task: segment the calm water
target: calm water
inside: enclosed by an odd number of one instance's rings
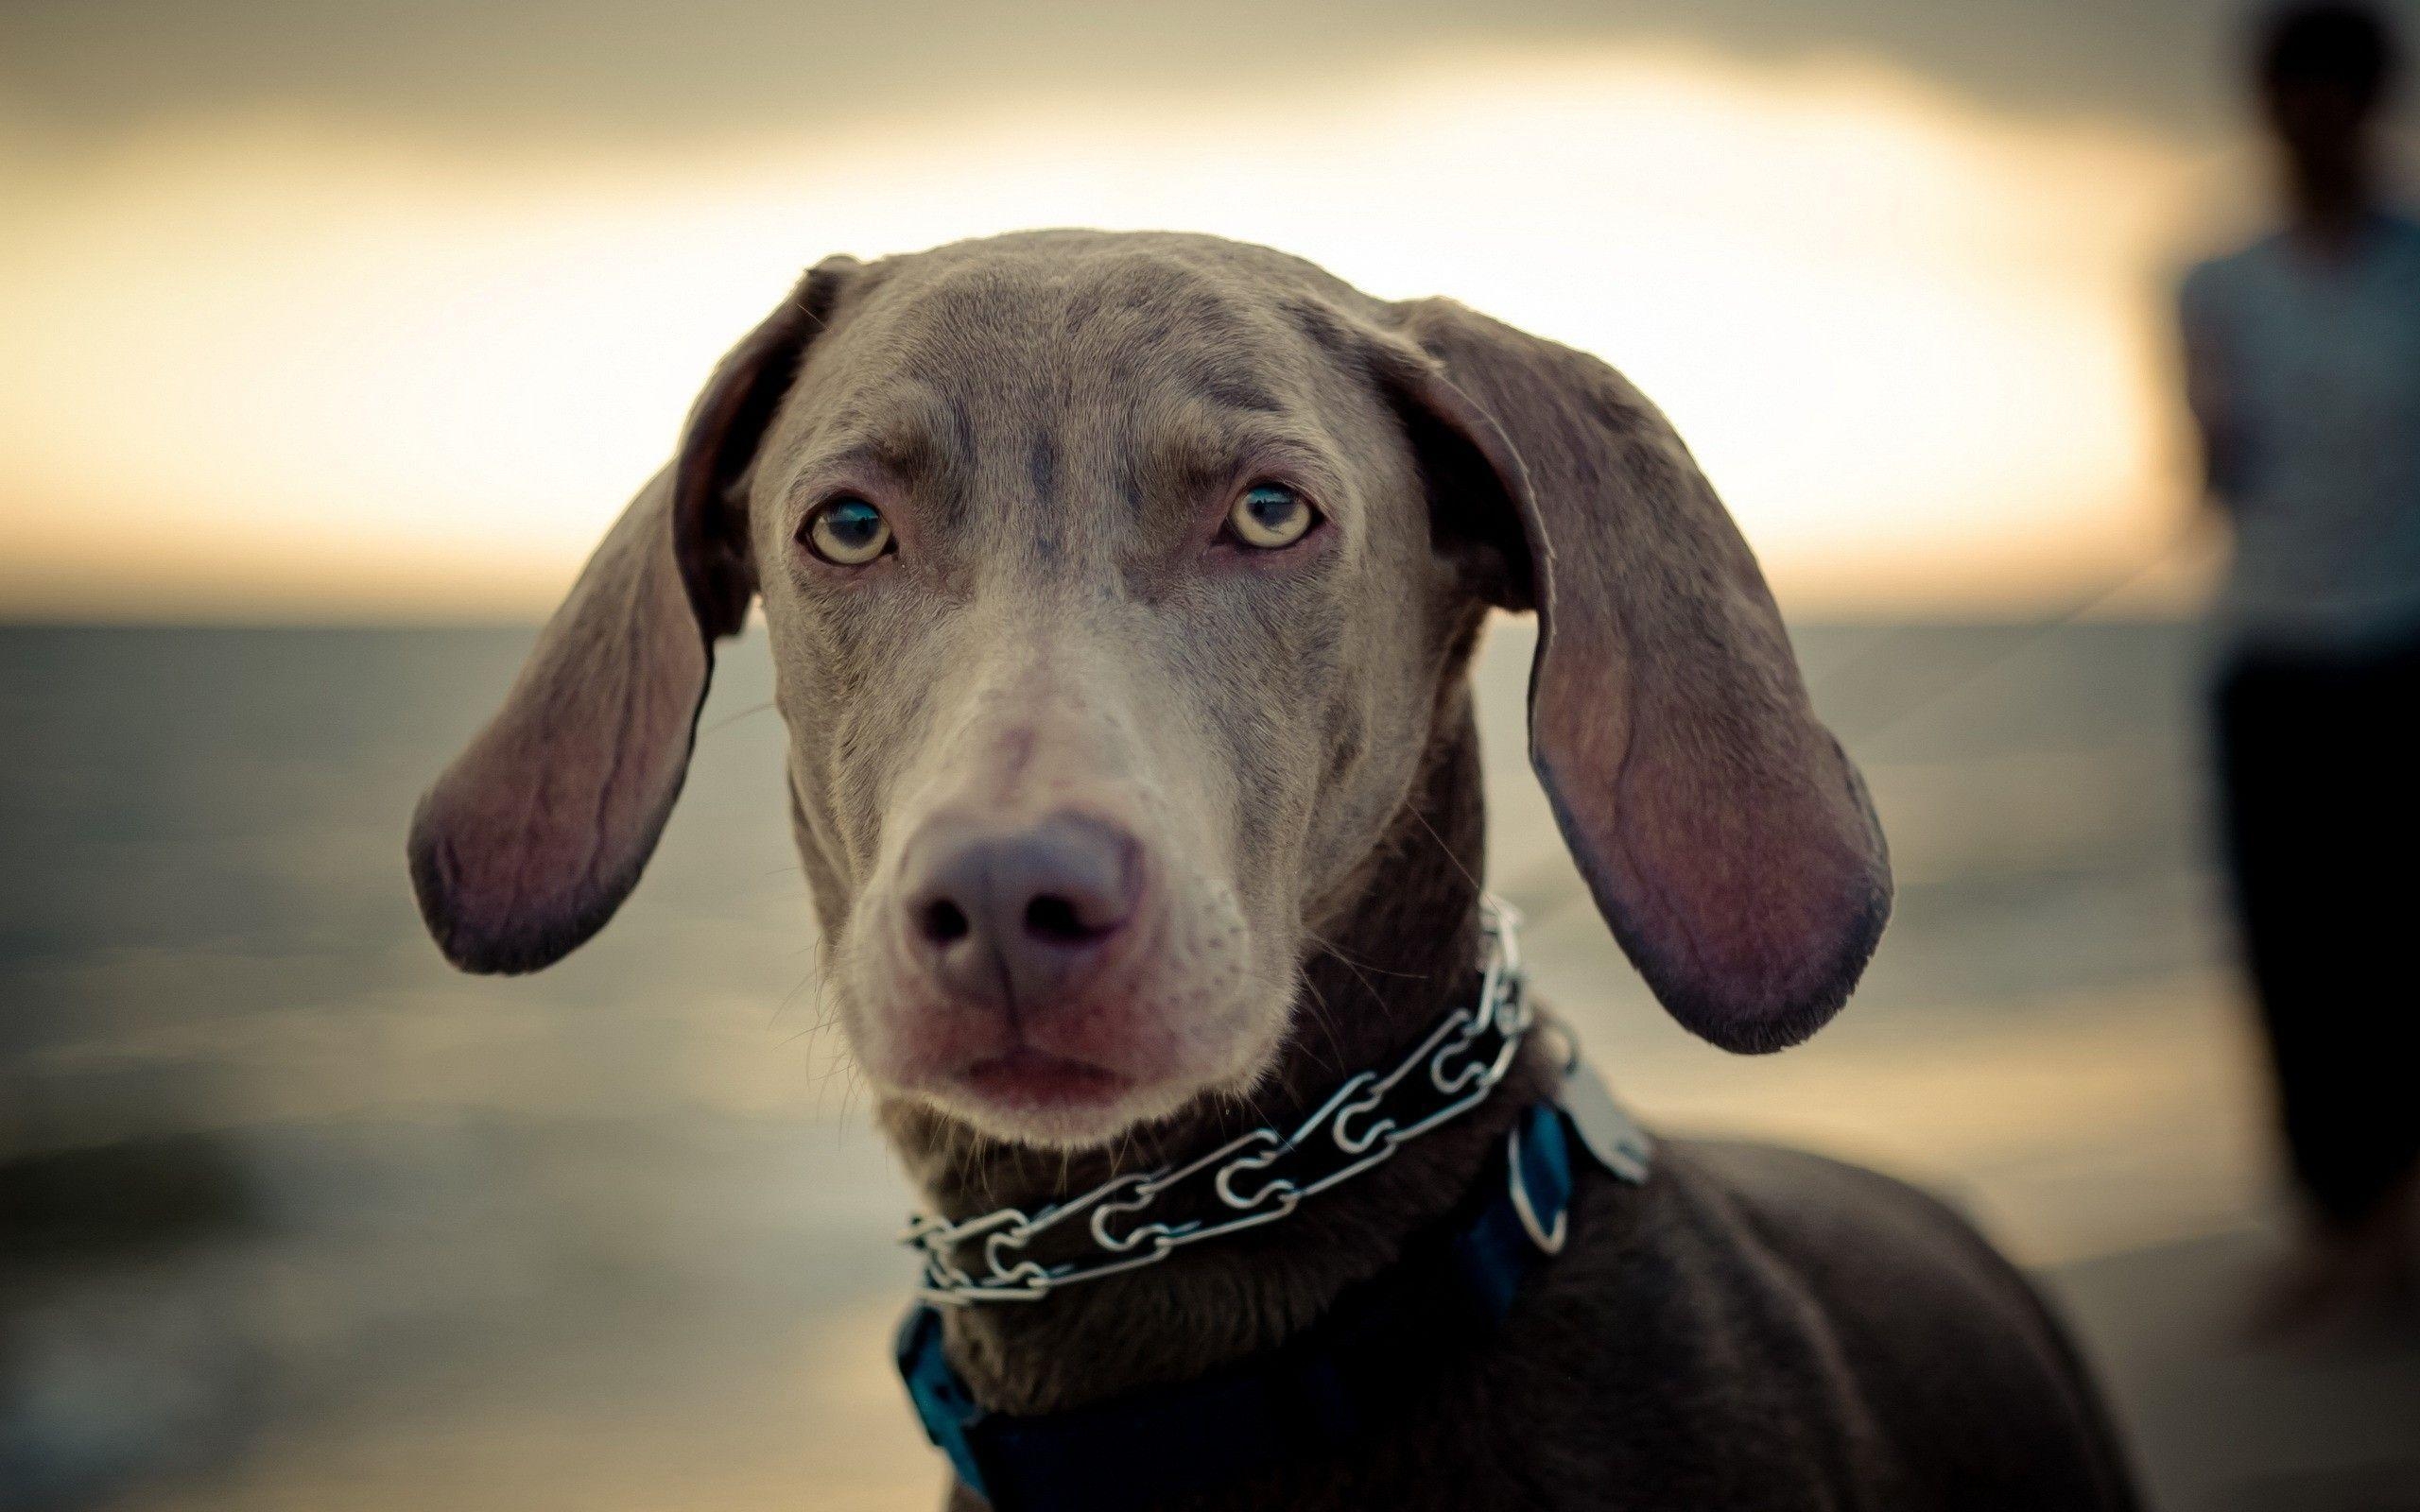
[[[452,975],[423,937],[400,862],[404,820],[419,789],[491,707],[528,643],[526,631],[0,630],[0,1507],[929,1505],[939,1482],[881,1363],[906,1269],[888,1243],[906,1200],[815,997],[813,937],[778,796],[779,740],[760,639],[726,654],[683,804],[642,888],[605,936],[558,969],[513,982]],[[1822,705],[1865,763],[1894,841],[1903,902],[1870,985],[1841,1024],[1799,1053],[1743,1063],[1690,1042],[1653,1009],[1577,894],[1518,748],[1526,631],[1507,626],[1481,668],[1498,885],[1528,910],[1537,975],[1635,1102],[1669,1122],[1765,1129],[1892,1165],[1959,1191],[2020,1255],[2077,1276],[2110,1257],[2208,1242],[2257,1218],[2264,1180],[2257,1115],[2204,899],[2189,637],[2167,625],[2086,625],[2043,637],[1995,627],[1812,628],[1803,638]],[[2129,1370],[2135,1333],[2114,1329],[2095,1345]]]

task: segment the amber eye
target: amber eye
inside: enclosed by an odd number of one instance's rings
[[[820,506],[804,524],[799,537],[815,555],[837,565],[854,567],[869,564],[891,548],[892,535],[888,522],[874,506],[858,497],[841,496]]]
[[[1319,521],[1317,510],[1294,490],[1282,484],[1260,483],[1244,491],[1231,510],[1227,522],[1229,532],[1242,544],[1257,550],[1278,550],[1291,545],[1302,540]]]

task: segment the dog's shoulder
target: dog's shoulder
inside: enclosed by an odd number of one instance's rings
[[[2120,1506],[2107,1429],[2066,1338],[2029,1283],[1950,1206],[1911,1185],[1860,1167],[1784,1147],[1681,1140],[1662,1142],[1648,1183],[1589,1182],[1574,1213],[1571,1246],[1539,1300],[1547,1319],[1531,1337],[1571,1341],[1556,1365],[1589,1383],[1575,1399],[1606,1426],[1623,1472],[1663,1481],[1684,1505],[1729,1507],[1719,1489],[1754,1462],[1754,1485],[1786,1473],[1809,1486],[1855,1486],[1881,1493],[1874,1505],[1932,1505],[1954,1490],[1962,1506]]]

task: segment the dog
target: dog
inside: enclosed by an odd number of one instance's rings
[[[1656,998],[1690,1031],[1732,1052],[1772,1052],[1806,1039],[1845,1004],[1890,913],[1888,851],[1858,771],[1814,716],[1760,569],[1677,436],[1651,403],[1605,364],[1439,299],[1381,301],[1283,253],[1198,235],[1052,231],[971,241],[907,257],[821,262],[711,376],[669,464],[630,504],[540,637],[502,708],[423,799],[407,850],[423,914],[447,958],[475,972],[538,970],[594,936],[634,885],[680,790],[716,647],[761,603],[788,732],[788,810],[822,937],[829,991],[890,1137],[929,1204],[926,1290],[939,1297],[905,1360],[963,1507],[1008,1506],[2090,1509],[2133,1505],[2123,1454],[2077,1356],[2021,1277],[1945,1207],[1884,1177],[1779,1148],[1670,1141],[1631,1169],[1572,1104],[1567,1052],[1514,1001],[1481,900],[1483,806],[1467,667],[1491,610],[1540,617],[1530,700],[1533,765],[1595,902]],[[1243,1193],[1231,1178],[1318,1142],[1260,1132],[1372,1118],[1369,1073],[1425,1054],[1431,1023],[1502,1029],[1479,1090],[1418,1131],[1390,1113],[1382,1156],[1325,1189]],[[1219,1160],[1219,1196],[1154,1220],[1150,1246],[1096,1221],[1083,1284],[1017,1253],[1052,1214],[1122,1211]],[[1488,1306],[1437,1256],[1499,1228]]]

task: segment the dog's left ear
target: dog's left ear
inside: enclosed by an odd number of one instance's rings
[[[856,263],[838,257],[818,266],[780,306],[725,357],[694,404],[674,459],[629,505],[543,632],[500,711],[426,793],[414,816],[407,849],[412,879],[426,924],[446,957],[468,971],[518,972],[548,966],[597,932],[635,885],[681,789],[713,662],[712,644],[742,627],[753,589],[740,487],[763,434]]]
[[[1530,692],[1531,757],[1569,847],[1617,939],[1668,1010],[1694,1033],[1736,1052],[1776,1050],[1809,1036],[1845,1003],[1888,919],[1892,888],[1886,847],[1859,774],[1813,714],[1778,612],[1751,553],[1670,425],[1640,393],[1602,362],[1438,300],[1388,307],[1396,340],[1383,343],[1378,365],[1426,451],[1443,446],[1448,484],[1484,496],[1440,501],[1512,558],[1493,577],[1503,608],[1536,609],[1542,622]]]

